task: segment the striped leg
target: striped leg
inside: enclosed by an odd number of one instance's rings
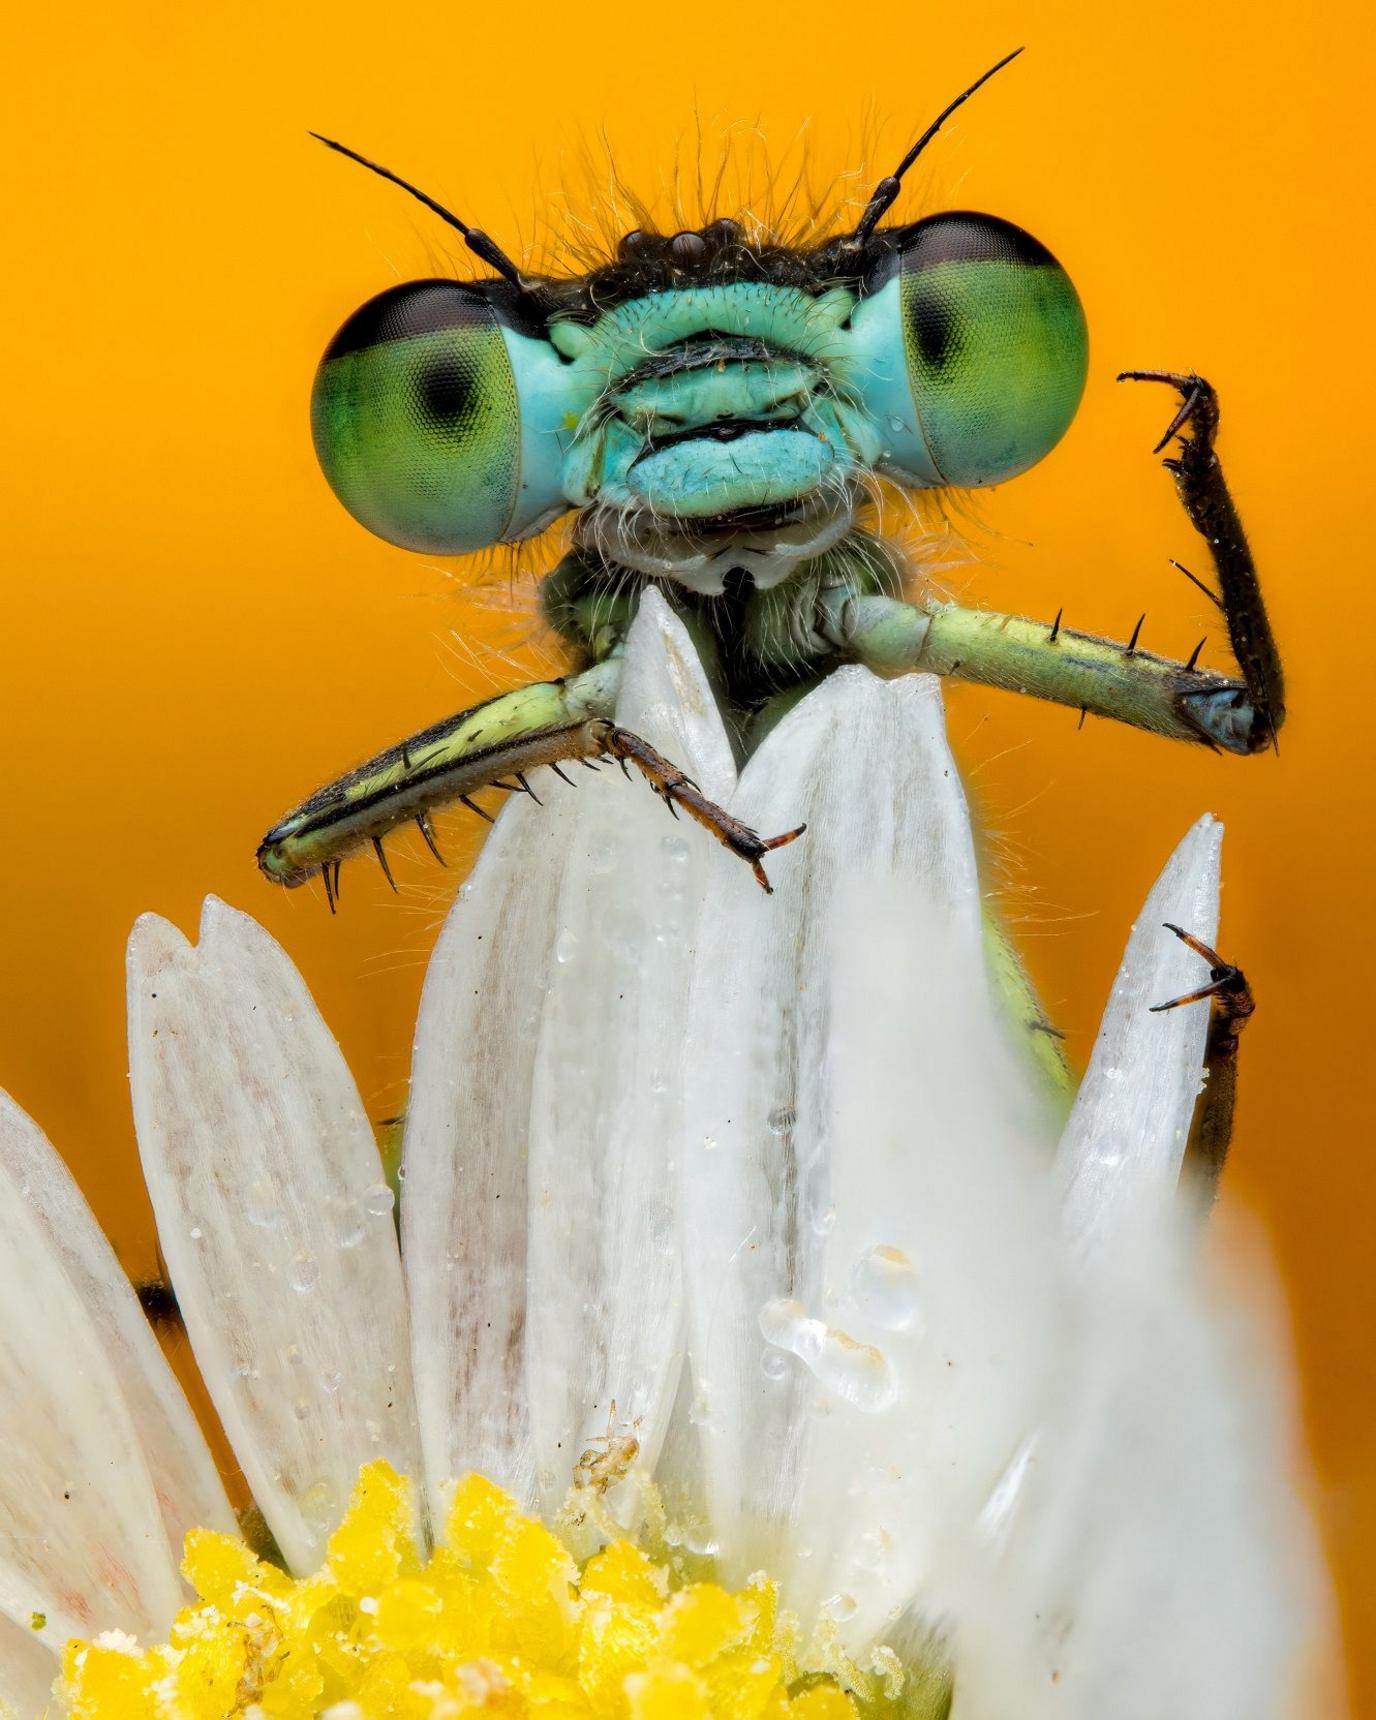
[[[760,861],[766,853],[797,838],[802,828],[765,840],[705,797],[685,775],[644,741],[614,724],[613,715],[620,677],[620,659],[613,656],[566,680],[531,684],[458,713],[382,753],[316,793],[269,831],[258,849],[258,864],[268,878],[291,888],[320,873],[333,911],[341,862],[351,852],[370,844],[386,872],[383,837],[401,824],[414,820],[438,858],[428,815],[437,807],[459,801],[488,820],[492,817],[470,797],[485,786],[532,793],[526,772],[575,760],[592,766],[599,757],[614,757],[628,773],[633,764],[676,815],[680,807],[750,866],[763,889],[771,889]]]

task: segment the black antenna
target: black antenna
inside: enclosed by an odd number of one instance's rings
[[[519,288],[525,288],[525,283],[518,268],[483,231],[469,226],[439,203],[392,171],[365,157],[339,142],[312,131],[310,135],[332,150],[342,155],[404,190],[461,233],[468,248],[510,282]]]
[[[996,74],[1024,51],[1021,47],[1007,55],[988,70],[947,106],[925,131],[904,157],[894,174],[879,181],[849,241],[853,245],[863,246],[869,239],[878,223],[896,199],[904,176],[950,116]]]

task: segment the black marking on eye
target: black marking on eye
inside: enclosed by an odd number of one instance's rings
[[[325,361],[387,343],[453,328],[494,328],[497,319],[487,297],[474,288],[450,281],[439,280],[407,283],[379,294],[354,313],[337,333],[323,357]]]
[[[925,364],[933,368],[940,368],[950,355],[957,331],[957,321],[952,307],[944,297],[934,294],[917,292],[914,296],[909,315],[911,326],[918,350]]]
[[[413,387],[417,407],[422,417],[431,428],[451,431],[472,416],[477,401],[478,391],[472,371],[448,358],[439,358],[424,364],[418,368],[413,380]]]
[[[1014,224],[993,216],[963,211],[930,217],[892,235],[891,241],[904,255],[906,270],[913,271],[948,262],[1004,262],[1036,267],[1059,267],[1053,255],[1037,240]]]

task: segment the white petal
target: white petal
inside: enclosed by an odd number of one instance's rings
[[[523,1377],[527,1211],[526,1166],[530,1082],[538,1030],[545,963],[552,945],[562,843],[576,811],[563,796],[542,809],[524,796],[513,796],[501,813],[441,932],[428,968],[419,1013],[405,1132],[402,1225],[420,1436],[433,1516],[442,1521],[448,1481],[472,1470],[486,1475],[528,1505],[534,1502],[533,1471]]]
[[[1211,945],[1217,935],[1221,825],[1206,814],[1187,834],[1166,864],[1134,926],[1089,1065],[1065,1131],[1057,1162],[1065,1188],[1065,1220],[1068,1234],[1079,1249],[1114,1243],[1145,1201],[1169,1199],[1177,1181],[1200,1082],[1209,1007],[1206,1001],[1155,1015],[1151,1007],[1206,984],[1209,970],[1162,925],[1171,921]]]
[[[570,1459],[607,1433],[612,1404],[620,1432],[634,1425],[647,1463],[653,1464],[662,1442],[682,1360],[682,1291],[672,1177],[675,1151],[683,1133],[683,1033],[698,920],[712,845],[703,830],[672,822],[663,805],[637,779],[614,797],[587,798],[590,840],[568,851],[556,913],[555,962],[549,967],[531,1092],[526,1380],[543,1505],[554,1509],[570,1484]],[[726,800],[735,784],[731,754],[712,695],[687,634],[657,592],[644,596],[629,637],[617,720],[681,766],[712,799]],[[609,865],[595,828],[610,814],[616,821]],[[747,870],[737,861],[737,888],[756,891]]]
[[[40,1215],[6,1165],[0,1173],[0,1515],[0,1610],[22,1627],[38,1612],[47,1620],[37,1635],[51,1648],[59,1650],[68,1637],[115,1626],[142,1635],[163,1632],[183,1595],[138,1429],[116,1374],[109,1332],[93,1320]],[[6,1101],[4,1126],[11,1137],[22,1127]]]
[[[0,1715],[25,1720],[58,1710],[52,1695],[52,1686],[60,1668],[56,1655],[36,1637],[31,1625],[12,1624],[8,1619],[0,1619]]]
[[[711,844],[692,826],[678,832],[643,783],[624,783],[604,766],[600,776],[579,772],[576,795],[553,782],[541,808],[522,797],[506,807],[440,937],[422,1000],[407,1131],[404,1234],[427,1473],[439,1499],[445,1479],[477,1468],[532,1503],[561,1496],[587,1437],[605,1434],[611,1396],[621,1421],[645,1417],[640,1436],[652,1451],[677,1369],[675,1268],[665,1164],[681,1035],[670,1003],[683,995],[700,872]],[[715,795],[730,787],[730,751],[687,635],[653,592],[643,602],[627,658],[621,711]]]
[[[714,1529],[737,1568],[768,1556],[788,1561],[791,1597],[815,1605],[820,1581],[848,1590],[842,1608],[869,1630],[910,1592],[923,1548],[920,1487],[951,1486],[948,1464],[925,1474],[923,1465],[952,1455],[953,1396],[960,1404],[969,1490],[991,1484],[1014,1436],[991,1391],[989,1347],[967,1342],[972,1310],[954,1295],[920,1310],[924,1322],[947,1321],[939,1344],[854,1289],[875,1247],[905,1255],[926,1291],[950,1260],[953,1210],[983,1204],[1000,1237],[1025,1186],[1044,1109],[1014,1066],[987,994],[976,871],[964,798],[947,748],[937,684],[917,676],[885,685],[859,669],[834,675],[783,722],[748,766],[733,810],[771,831],[806,817],[809,834],[777,858],[773,899],[742,893],[719,866],[703,923],[687,1046],[696,1106],[682,1174],[692,1341]],[[980,1310],[1027,1291],[1026,1251],[1013,1248],[977,1297]],[[906,1561],[869,1556],[901,1507],[909,1548]],[[883,1357],[848,1348],[847,1337],[878,1347]]]
[[[196,1526],[234,1532],[236,1521],[204,1437],[150,1327],[132,1287],[72,1177],[41,1131],[8,1097],[0,1093],[0,1168],[18,1197],[26,1199],[98,1333],[138,1433],[161,1508],[170,1545],[178,1553],[188,1530]]]
[[[954,1551],[945,1566],[946,1600],[959,1619],[958,1720],[998,1720],[1014,1711],[1027,1720],[1160,1720],[1274,1720],[1306,1710],[1297,1679],[1317,1643],[1322,1603],[1318,1551],[1291,1481],[1290,1412],[1275,1338],[1239,1306],[1239,1288],[1206,1275],[1186,1214],[1155,1206],[1129,1237],[1074,1274],[1078,1290],[1060,1325],[1062,1343],[1037,1452],[1005,1546]]]
[[[370,1126],[338,1048],[287,956],[252,920],[209,898],[195,949],[167,922],[147,915],[136,924],[128,954],[131,1076],[140,1149],[164,1253],[202,1374],[260,1508],[293,1570],[312,1569],[341,1514],[361,1463],[382,1455],[411,1475],[420,1466],[400,1265],[390,1204]]]

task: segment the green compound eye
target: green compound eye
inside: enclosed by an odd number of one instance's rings
[[[1085,318],[1073,284],[1051,253],[1018,227],[990,216],[960,212],[933,217],[894,235],[895,245],[880,272],[891,279],[876,295],[889,297],[900,321],[910,408],[891,419],[895,430],[910,428],[916,436],[895,435],[885,463],[911,482],[977,486],[993,484],[1027,469],[1051,450],[1067,429],[1081,398],[1087,372],[1088,346]]]
[[[521,488],[521,421],[513,366],[499,319],[482,292],[447,280],[398,285],[368,302],[345,323],[328,348],[316,374],[311,410],[314,444],[324,474],[345,508],[369,530],[398,546],[435,553],[461,553],[491,546],[530,522],[515,520]]]

